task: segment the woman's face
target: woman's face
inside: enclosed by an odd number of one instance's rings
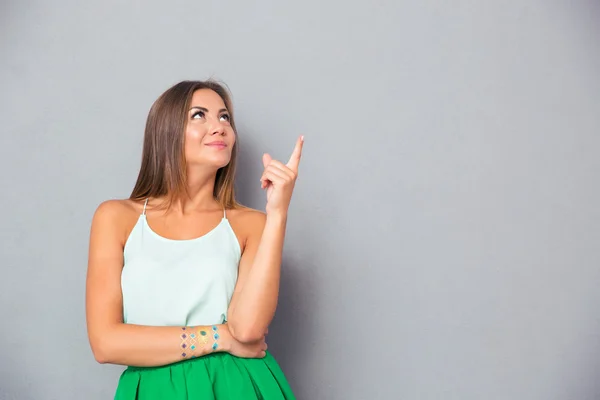
[[[199,89],[193,94],[190,109],[187,111],[184,148],[186,161],[188,165],[212,166],[218,169],[225,166],[229,163],[235,141],[235,134],[230,122],[230,115],[221,97],[211,89]]]

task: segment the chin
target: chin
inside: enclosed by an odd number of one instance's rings
[[[227,157],[203,157],[187,158],[188,165],[192,167],[196,166],[205,168],[210,167],[215,169],[219,169],[225,167],[230,163],[231,159],[228,155]]]
[[[222,159],[214,159],[204,163],[205,165],[208,164],[212,166],[217,169],[219,169],[227,166],[230,162],[230,158],[225,159],[221,158]]]

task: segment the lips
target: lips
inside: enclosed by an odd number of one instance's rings
[[[205,144],[208,146],[220,148],[224,148],[228,146],[227,145],[225,142],[221,141],[214,141],[216,142],[212,142]]]

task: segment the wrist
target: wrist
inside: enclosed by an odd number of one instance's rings
[[[218,333],[218,338],[216,341],[217,345],[217,349],[211,350],[214,352],[230,352],[233,338],[226,323],[224,324],[215,325],[217,329],[216,332],[214,332],[211,325],[211,334]],[[215,343],[214,339],[212,343]],[[213,346],[213,344],[210,345]]]
[[[287,221],[288,213],[286,212],[279,211],[275,211],[266,214],[266,222],[267,224],[271,223],[278,224],[285,224]]]
[[[197,326],[193,333],[190,332],[190,337],[193,343],[190,348],[191,350],[196,351],[197,348],[203,354],[208,354],[216,352],[227,351],[227,346],[231,345],[228,339],[230,335],[226,326],[224,325],[209,325],[207,326]]]

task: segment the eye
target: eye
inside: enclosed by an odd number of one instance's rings
[[[231,118],[229,114],[224,114],[220,116],[222,117],[221,118],[226,120],[228,122],[232,121],[231,120]]]
[[[193,113],[191,117],[192,119],[196,119],[203,118],[204,116],[204,112],[202,111],[197,111]]]

